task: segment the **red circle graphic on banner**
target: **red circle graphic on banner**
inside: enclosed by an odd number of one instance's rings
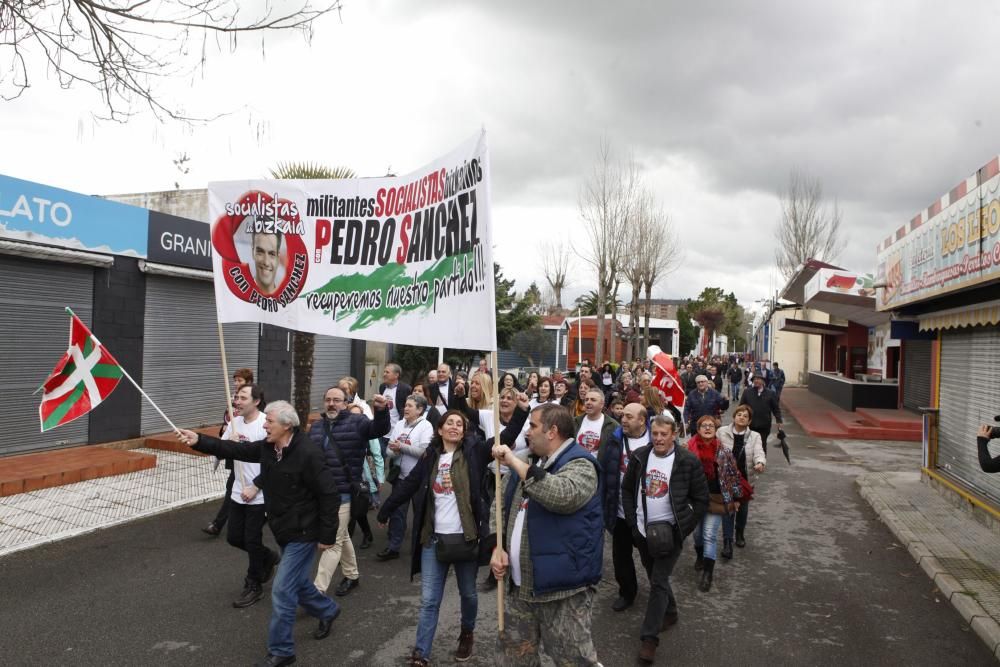
[[[235,202],[226,203],[226,213],[218,218],[212,227],[212,245],[222,260],[222,268],[225,282],[230,291],[241,300],[258,305],[262,310],[274,312],[294,301],[304,287],[308,270],[308,255],[303,237],[305,230],[296,204],[289,200],[257,190],[247,192]],[[237,238],[243,238],[249,245],[250,263],[241,258],[237,248]]]

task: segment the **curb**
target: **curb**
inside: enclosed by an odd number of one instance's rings
[[[134,515],[112,520],[99,525],[83,527],[47,536],[42,536],[35,540],[0,549],[0,559],[14,553],[27,550],[96,532],[185,507],[202,504],[216,500],[220,498],[218,491],[192,498],[184,499],[146,510]]]
[[[859,494],[872,508],[901,544],[911,555],[917,564],[921,567],[941,593],[953,606],[963,619],[976,633],[994,655],[1000,661],[1000,625],[986,612],[973,595],[966,591],[955,577],[946,571],[922,541],[916,538],[912,531],[901,522],[896,514],[873,490],[873,484],[867,479],[868,475],[860,475],[855,481]]]

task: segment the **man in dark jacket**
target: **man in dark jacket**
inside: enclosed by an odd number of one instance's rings
[[[327,463],[336,481],[340,497],[339,528],[335,545],[320,556],[315,585],[321,591],[326,591],[338,564],[342,564],[344,578],[335,590],[338,596],[346,595],[359,585],[359,574],[355,552],[349,531],[352,483],[363,484],[363,468],[369,449],[369,440],[385,435],[390,431],[389,403],[384,395],[378,394],[373,397],[374,420],[349,412],[346,393],[339,387],[330,387],[324,397],[326,413],[312,425],[308,436],[325,451]],[[369,493],[366,487],[360,493]]]
[[[708,415],[719,419],[724,411],[728,409],[729,403],[712,385],[706,375],[698,375],[696,381],[696,389],[688,393],[684,406],[684,420],[688,427],[688,433],[697,433],[695,425],[702,416]]]
[[[773,368],[771,378],[770,387],[773,391],[778,402],[780,405],[780,396],[786,381],[785,372],[780,368],[778,362],[772,364]]]
[[[707,377],[718,393],[723,394],[723,386],[724,380],[723,376],[719,373],[716,365],[710,365],[707,370]]]
[[[269,525],[283,554],[272,587],[272,615],[268,636],[268,655],[258,666],[281,667],[295,662],[293,632],[297,606],[301,606],[312,616],[319,619],[319,625],[313,636],[318,639],[328,637],[333,620],[340,614],[339,605],[315,588],[309,576],[316,549],[325,550],[334,545],[338,527],[339,493],[322,451],[299,429],[299,419],[293,406],[283,400],[269,403],[265,412],[265,440],[246,443],[226,441],[187,430],[178,431],[179,440],[196,450],[219,457],[261,463],[261,472],[252,484],[263,492]]]
[[[707,511],[709,500],[708,486],[701,463],[695,455],[684,448],[675,446],[674,423],[663,416],[656,416],[651,423],[652,444],[634,452],[622,483],[622,502],[626,521],[631,528],[634,540],[650,582],[650,593],[645,616],[640,631],[641,645],[638,658],[645,663],[653,662],[659,641],[658,634],[678,620],[677,604],[670,584],[670,577],[681,552],[684,540],[694,529]],[[673,533],[672,548],[667,554],[653,557],[647,538],[647,528],[654,522],[667,522]]]
[[[614,572],[619,594],[612,606],[613,611],[622,611],[632,605],[638,592],[638,586],[633,557],[633,544],[631,528],[626,521],[621,499],[621,483],[630,461],[631,454],[650,443],[649,424],[646,408],[637,403],[630,403],[624,407],[621,425],[614,432],[612,437],[597,454],[601,465],[604,482],[604,521],[606,530],[611,534]]]
[[[383,371],[383,382],[379,385],[378,392],[389,401],[390,429],[402,417],[406,400],[412,392],[412,388],[400,380],[401,368],[397,363],[387,363]]]
[[[738,401],[740,396],[740,390],[742,382],[744,379],[743,373],[735,361],[730,364],[728,372],[728,378],[730,385],[731,395],[730,397],[732,401]]]
[[[782,428],[782,415],[778,401],[774,393],[765,387],[765,376],[757,372],[753,376],[753,385],[744,391],[740,404],[749,406],[752,410],[752,418],[749,429],[760,434],[765,454],[767,450],[767,442],[772,426],[772,414],[776,421],[779,432]]]

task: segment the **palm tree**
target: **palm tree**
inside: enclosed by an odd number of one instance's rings
[[[293,338],[293,359],[294,377],[293,402],[303,428],[307,425],[310,409],[310,399],[313,373],[315,342],[315,334],[296,331]],[[271,177],[277,179],[332,179],[353,178],[357,175],[352,169],[345,167],[329,167],[309,162],[279,162],[270,172]]]
[[[598,296],[596,290],[592,290],[586,294],[579,296],[574,302],[576,307],[581,309],[581,316],[596,316],[597,312],[597,304]],[[621,301],[617,298],[612,299],[611,293],[607,297],[607,312],[617,314],[622,306]]]

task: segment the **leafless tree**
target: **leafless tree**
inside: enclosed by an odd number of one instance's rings
[[[649,345],[650,338],[649,333],[652,288],[661,280],[678,269],[683,262],[684,252],[671,218],[659,207],[654,207],[649,215],[651,228],[645,265],[642,274],[645,310],[643,340],[640,353],[644,354]]]
[[[777,266],[787,281],[801,264],[810,259],[832,262],[843,249],[844,245],[840,237],[842,216],[835,200],[829,209],[823,202],[822,186],[818,180],[804,172],[796,170],[791,173],[788,190],[781,196],[781,216],[777,231],[777,246],[775,253]]]
[[[569,285],[568,279],[569,259],[570,251],[565,242],[560,240],[555,242],[545,242],[540,248],[540,253],[543,271],[547,282],[553,294],[555,308],[561,310],[563,306],[561,300],[562,290]]]
[[[33,78],[42,71],[54,76],[65,90],[75,85],[94,86],[101,97],[107,118],[123,122],[144,106],[160,118],[198,120],[160,98],[155,87],[159,80],[190,73],[206,61],[211,40],[226,41],[232,50],[241,34],[262,34],[278,31],[299,31],[309,40],[315,19],[340,9],[340,0],[333,0],[316,7],[308,0],[278,0],[276,9],[269,3],[249,3],[238,0],[65,0],[0,0],[0,96],[8,100],[21,96],[32,84]]]
[[[640,298],[646,266],[649,260],[650,238],[653,228],[654,201],[650,192],[644,188],[639,195],[628,233],[624,235],[625,249],[621,264],[621,274],[632,290],[629,305],[629,357],[633,359],[643,357],[640,347],[641,340],[639,324]]]
[[[621,161],[613,160],[610,143],[605,139],[601,144],[591,177],[585,183],[580,195],[578,205],[580,215],[583,221],[583,237],[574,248],[575,253],[594,268],[597,280],[597,337],[594,363],[599,364],[604,362],[605,335],[604,320],[609,296],[620,279],[618,273],[624,249],[623,235],[628,233],[627,223],[633,215],[640,184],[637,165],[632,158]]]

